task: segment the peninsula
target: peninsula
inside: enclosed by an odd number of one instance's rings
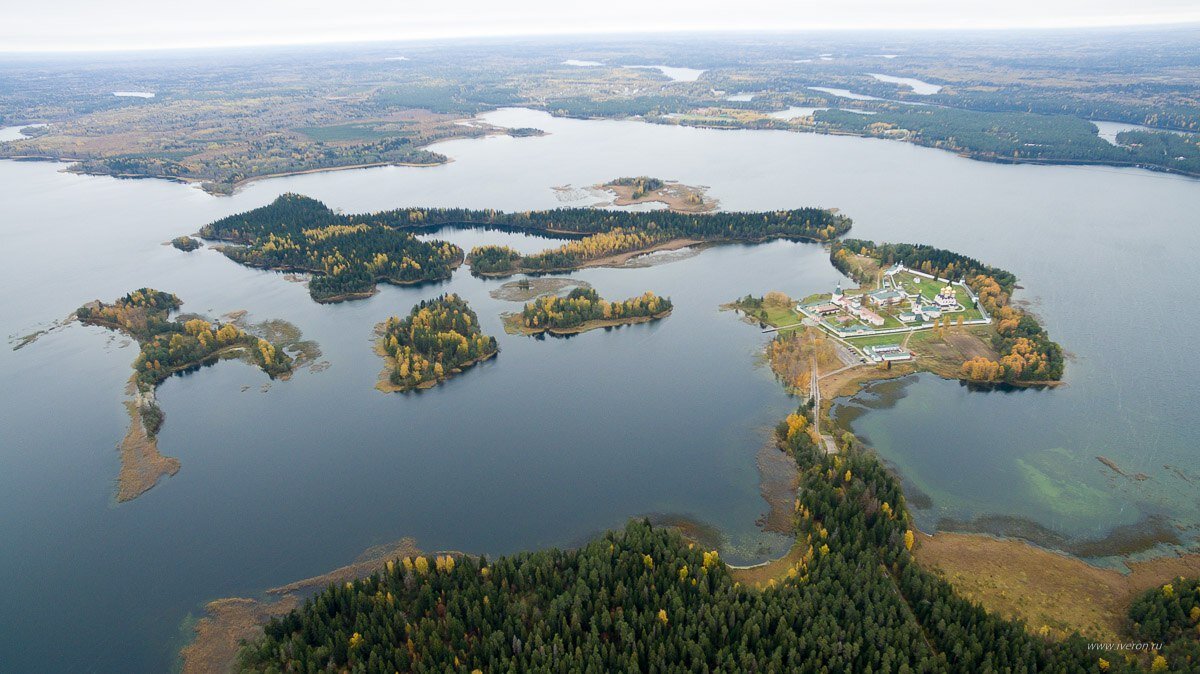
[[[498,354],[496,338],[482,334],[476,313],[457,294],[447,294],[414,306],[409,315],[403,319],[393,316],[376,328],[379,335],[375,350],[387,361],[375,388],[385,392],[407,391],[432,387],[474,365]]]
[[[82,324],[100,326],[129,335],[140,347],[128,389],[130,399],[125,403],[130,416],[130,427],[121,445],[121,466],[118,478],[117,501],[122,502],[132,500],[154,486],[165,475],[174,475],[180,468],[179,460],[161,455],[157,446],[157,437],[165,416],[154,398],[157,386],[174,374],[198,368],[225,358],[241,357],[256,365],[272,378],[287,378],[293,371],[296,362],[279,346],[245,331],[232,323],[215,323],[195,316],[186,320],[168,320],[169,313],[179,308],[182,302],[173,294],[142,287],[109,304],[96,300],[78,309],[75,314]]]
[[[669,315],[673,307],[670,299],[660,297],[651,292],[619,302],[610,302],[601,298],[592,287],[577,287],[564,297],[553,295],[544,296],[526,304],[522,313],[505,316],[505,331],[521,334],[532,335],[547,333],[554,335],[576,334],[595,329],[659,320]]]
[[[924,245],[886,244],[850,239],[832,243],[830,259],[835,268],[859,282],[860,287],[813,295],[797,302],[777,291],[758,298],[747,296],[729,305],[778,334],[768,350],[774,371],[789,386],[801,391],[811,384],[806,377],[797,378],[796,371],[807,372],[811,349],[790,344],[797,340],[828,340],[828,351],[838,356],[818,368],[825,400],[851,392],[867,381],[925,371],[974,385],[1053,386],[1061,381],[1065,364],[1062,348],[1051,339],[1035,317],[1010,304],[1017,277],[1012,273],[952,252]]]

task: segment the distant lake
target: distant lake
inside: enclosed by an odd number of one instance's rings
[[[628,65],[622,67],[637,69],[650,69],[657,70],[672,80],[683,82],[697,81],[702,74],[707,71],[703,69],[697,69],[682,67],[677,67],[662,65]]]
[[[1133,169],[991,164],[901,142],[781,131],[724,131],[626,121],[557,119],[539,112],[509,108],[482,117],[495,125],[546,129],[550,135],[453,140],[432,147],[455,161],[432,168],[386,167],[256,181],[231,197],[214,197],[182,184],[63,174],[61,164],[0,161],[0,264],[23,290],[6,296],[0,328],[14,338],[48,326],[91,298],[110,300],[143,285],[176,292],[187,310],[212,315],[245,308],[251,320],[288,319],[320,344],[330,369],[272,384],[256,369],[231,361],[165,382],[158,395],[166,416],[160,448],[183,462],[180,472],[133,502],[113,504],[118,444],[127,426],[121,395],[137,350],[105,329],[72,325],[19,350],[0,349],[0,494],[0,581],[9,591],[0,607],[4,668],[16,671],[159,671],[169,668],[190,616],[215,597],[247,596],[348,563],[367,547],[413,535],[425,550],[454,549],[493,555],[579,542],[630,517],[656,513],[690,516],[723,532],[722,556],[735,562],[767,559],[787,547],[787,538],[761,531],[754,522],[766,511],[754,458],[776,422],[796,406],[759,362],[767,336],[717,306],[743,294],[782,290],[798,298],[845,282],[819,245],[785,242],[715,247],[659,266],[575,272],[608,298],[623,298],[649,290],[673,297],[676,312],[661,322],[543,341],[503,333],[500,314],[521,306],[489,296],[503,281],[477,279],[461,268],[449,282],[419,287],[386,286],[370,300],[320,306],[285,275],[241,267],[207,247],[188,255],[162,243],[217,218],[265,204],[286,191],[306,194],[351,213],[415,205],[521,210],[561,206],[553,185],[591,185],[624,175],[649,175],[704,186],[729,211],[834,206],[855,219],[852,237],[933,243],[1014,271],[1023,287],[1018,293],[1071,354],[1065,387],[1048,391],[979,392],[927,375],[879,385],[845,404],[845,420],[899,470],[923,530],[988,515],[1022,519],[1073,540],[1087,540],[1160,515],[1191,543],[1200,520],[1195,484],[1200,478],[1200,367],[1188,336],[1200,331],[1200,314],[1188,311],[1191,287],[1177,281],[1200,247],[1200,181]],[[500,356],[435,389],[415,395],[383,395],[371,388],[382,365],[371,349],[371,326],[447,290],[463,294],[501,346]],[[556,241],[496,231],[448,229],[430,234],[469,246],[495,242],[535,251]],[[1138,481],[1116,475],[1095,457],[1107,457]]]
[[[841,88],[821,87],[809,87],[809,89],[834,95],[854,100],[870,101],[885,100],[881,98],[863,94],[856,93],[846,89]]]
[[[582,67],[591,67],[604,66],[605,64],[601,62],[595,61],[573,59],[569,59],[562,62],[563,65]]]
[[[931,84],[915,78],[898,77],[874,73],[867,73],[877,80],[884,82],[902,85],[910,87],[916,95],[932,95],[937,93],[942,89],[942,85]]]
[[[4,142],[16,140],[20,140],[30,137],[22,133],[22,129],[41,128],[48,126],[45,124],[29,124],[6,127],[0,127],[0,142]]]
[[[119,97],[127,97],[144,98],[148,99],[156,96],[155,92],[133,91],[114,91],[112,95]]]
[[[1113,145],[1118,145],[1117,136],[1120,132],[1129,131],[1166,132],[1175,133],[1183,135],[1195,135],[1195,132],[1182,131],[1154,128],[1141,125],[1120,122],[1098,121],[1092,121],[1092,124],[1097,128],[1098,134],[1101,138]]]

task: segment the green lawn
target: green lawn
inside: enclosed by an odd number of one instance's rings
[[[898,345],[903,343],[907,335],[903,333],[896,334],[876,335],[868,335],[860,337],[846,337],[846,340],[857,347],[889,345],[893,344]]]

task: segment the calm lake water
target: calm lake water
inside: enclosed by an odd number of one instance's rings
[[[158,392],[166,417],[159,448],[182,461],[181,472],[132,502],[115,505],[116,447],[125,430],[122,390],[137,350],[103,329],[72,325],[19,350],[0,349],[0,513],[0,581],[10,592],[0,609],[0,654],[14,671],[155,671],[171,666],[192,617],[213,597],[245,596],[345,564],[369,546],[413,535],[422,547],[497,554],[580,541],[633,515],[684,514],[722,530],[729,559],[755,562],[788,545],[754,525],[764,510],[754,457],[774,423],[794,406],[756,359],[766,337],[717,306],[735,297],[779,288],[797,297],[830,288],[841,278],[817,245],[790,243],[718,247],[668,264],[632,269],[590,269],[573,274],[614,299],[650,290],[673,297],[676,312],[662,322],[542,341],[503,334],[500,313],[520,307],[488,295],[503,282],[475,279],[464,269],[443,285],[386,287],[369,300],[320,306],[284,275],[247,269],[206,248],[187,255],[161,243],[221,216],[266,204],[282,192],[302,192],[350,212],[414,205],[534,209],[564,205],[551,186],[595,184],[622,175],[652,175],[707,186],[727,210],[835,206],[855,219],[854,236],[931,243],[1016,271],[1026,300],[1074,358],[1059,390],[980,393],[930,376],[885,385],[845,403],[846,421],[901,470],[924,528],[993,515],[1035,524],[1070,541],[1094,539],[1159,514],[1195,538],[1200,437],[1194,335],[1199,327],[1183,277],[1199,244],[1200,182],[1135,170],[986,164],[898,142],[771,131],[719,131],[630,122],[564,120],[521,109],[487,114],[490,123],[543,128],[547,137],[450,141],[434,148],[456,160],[434,169],[394,167],[298,176],[254,183],[233,197],[213,197],[185,185],[70,175],[51,164],[0,162],[0,262],[21,291],[4,295],[0,323],[10,339],[50,325],[89,299],[111,299],[144,284],[177,293],[191,312],[249,311],[251,319],[286,318],[320,344],[330,369],[277,382],[236,361],[170,380]],[[463,294],[501,344],[501,356],[429,392],[386,396],[371,388],[382,365],[371,351],[372,325],[446,290]],[[540,238],[476,230],[448,230],[438,234],[465,246],[498,241],[531,251],[553,244]],[[1095,458],[1106,456],[1139,481],[1118,476]]]

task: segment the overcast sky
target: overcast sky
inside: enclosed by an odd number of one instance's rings
[[[568,0],[211,0],[190,3],[165,0],[28,0],[12,2],[0,12],[0,51],[39,51],[160,48],[448,38],[461,37],[587,33],[741,30],[1036,28],[1161,24],[1200,22],[1200,0],[837,0],[609,0],[603,3]]]

